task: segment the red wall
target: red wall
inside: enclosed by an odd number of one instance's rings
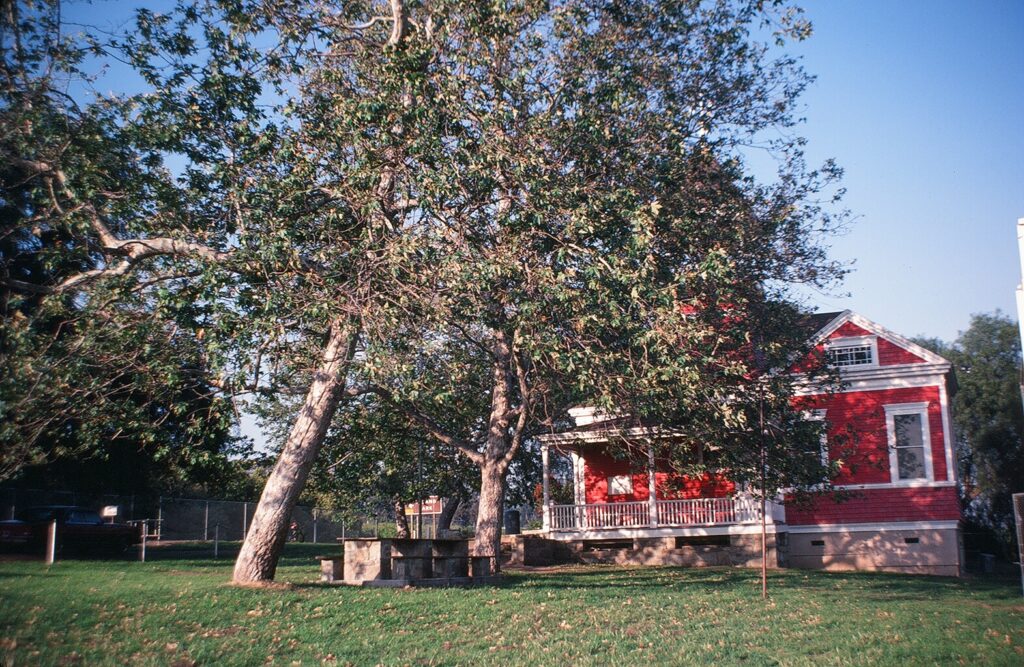
[[[884,366],[902,364],[906,364],[925,363],[925,360],[898,346],[883,338],[879,337],[877,340],[878,349],[879,365]]]
[[[818,498],[808,507],[801,507],[786,503],[786,520],[789,525],[837,524],[944,520],[958,520],[962,517],[955,487],[945,487],[915,487],[865,490],[842,502],[836,502],[830,497]]]
[[[646,470],[639,472],[630,470],[631,466],[629,461],[614,458],[605,451],[596,449],[585,452],[584,477],[587,503],[646,501],[649,497],[648,476]],[[657,499],[679,499],[709,497],[727,497],[735,491],[735,484],[719,475],[706,474],[699,479],[689,478],[674,473],[656,472]],[[607,492],[607,477],[631,474],[633,487],[633,494],[609,496]]]
[[[935,481],[948,481],[946,461],[944,433],[939,386],[840,393],[813,402],[813,408],[825,409],[829,427],[830,454],[833,459],[842,458],[846,463],[841,474],[834,482],[838,484],[866,484],[891,482],[886,422],[884,405],[927,402],[928,421],[934,477]]]

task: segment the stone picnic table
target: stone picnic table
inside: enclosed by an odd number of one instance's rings
[[[321,556],[321,581],[361,586],[387,587],[467,585],[493,583],[500,579],[495,573],[494,559],[490,557],[469,557],[470,540],[458,538],[418,539],[375,538],[341,538],[343,555]]]

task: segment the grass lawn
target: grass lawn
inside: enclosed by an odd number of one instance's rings
[[[164,558],[145,563],[66,561],[47,569],[41,562],[0,561],[0,665],[81,665],[440,664],[850,664],[1024,664],[1024,605],[1014,580],[952,579],[873,574],[839,574],[786,570],[771,574],[772,598],[767,605],[760,600],[758,572],[730,569],[627,568],[591,566],[544,572],[512,572],[501,586],[470,589],[360,589],[320,584],[314,555],[331,548],[291,544],[277,576],[282,585],[265,589],[242,589],[227,585],[232,561],[200,559],[187,553],[150,555]]]

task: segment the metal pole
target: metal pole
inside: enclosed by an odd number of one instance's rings
[[[208,532],[209,510],[209,503],[208,499],[205,503],[204,518],[204,531],[203,540],[208,542],[209,538]]]
[[[246,501],[243,505],[243,526],[242,535],[243,539],[247,536],[247,520],[248,504]]]
[[[648,489],[649,497],[648,502],[649,526],[656,528],[659,524],[659,520],[657,508],[656,489],[656,468],[654,446],[653,441],[649,443],[648,452]]]
[[[213,551],[213,555],[214,559],[218,559],[219,545],[219,524],[215,524],[215,531]]]
[[[375,517],[375,527],[374,536],[375,538],[379,539],[379,517]]]
[[[162,509],[162,496],[159,497],[158,512],[157,522],[156,529],[156,534],[158,542],[162,537],[162,526],[163,522]]]
[[[417,522],[416,539],[423,539],[423,523],[422,508],[423,500],[422,481],[423,471],[422,467],[423,449],[423,443],[421,440],[418,447],[417,464],[417,478],[418,492],[417,517]]]
[[[48,527],[47,536],[46,565],[52,565],[55,561],[56,546],[57,534],[57,522],[54,518]]]
[[[767,453],[765,447],[765,431],[763,385],[759,385],[759,409],[761,481],[761,570],[762,598],[767,599],[767,572],[766,521],[765,513],[766,507],[766,493]]]
[[[1017,286],[1016,294],[1019,332],[1022,343],[1022,348],[1024,348],[1024,277],[1022,279],[1022,283]],[[1019,257],[1021,265],[1022,278],[1024,275],[1024,218],[1018,218],[1017,223],[1017,230]],[[1021,398],[1024,402],[1024,377],[1019,378]]]
[[[312,514],[313,520],[313,538],[312,540],[314,544],[318,542],[318,527],[317,522],[318,512],[317,508],[313,508]]]
[[[546,531],[551,531],[550,500],[549,464],[550,460],[548,444],[541,445],[542,463],[542,528]]]

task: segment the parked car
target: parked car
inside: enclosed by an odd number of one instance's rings
[[[140,529],[129,524],[105,522],[96,510],[83,507],[54,505],[29,507],[20,513],[15,520],[0,521],[0,549],[44,554],[49,526],[55,519],[57,524],[57,552],[64,556],[75,555],[117,555],[140,540]]]

